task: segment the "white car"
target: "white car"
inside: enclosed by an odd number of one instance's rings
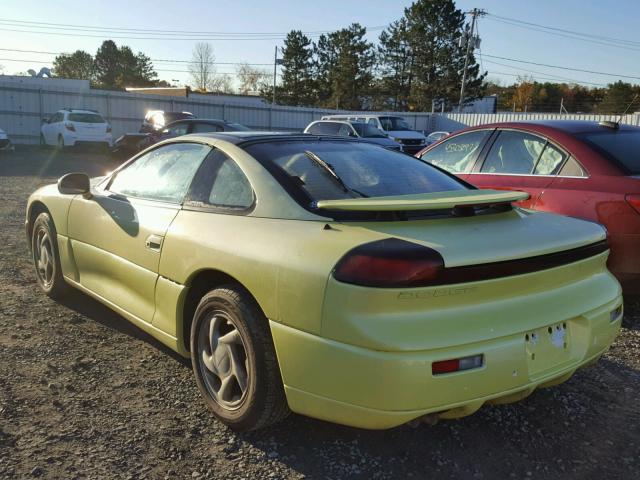
[[[61,148],[68,146],[74,146],[81,143],[86,143],[103,144],[111,147],[113,143],[112,130],[109,124],[97,111],[77,109],[63,109],[58,111],[49,118],[43,120],[41,128],[41,143],[45,145],[52,145]]]
[[[7,150],[13,150],[13,147],[11,142],[8,136],[4,130],[0,129],[0,151]]]
[[[403,146],[403,151],[410,154],[414,154],[420,151],[428,144],[426,138],[422,133],[412,129],[404,118],[397,116],[358,113],[360,114],[354,114],[330,115],[322,116],[322,120],[334,120],[353,121],[366,123],[384,132],[390,138]]]

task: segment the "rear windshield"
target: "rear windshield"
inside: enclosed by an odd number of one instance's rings
[[[194,115],[186,112],[164,112],[163,117],[164,115],[164,124],[166,125],[172,122],[179,120],[186,119],[195,118]]]
[[[381,130],[371,125],[362,123],[352,123],[353,128],[355,129],[359,136],[367,138],[384,138],[387,136]]]
[[[101,115],[97,114],[89,113],[70,113],[68,116],[68,120],[70,121],[82,123],[105,123],[104,119]]]
[[[390,117],[379,117],[379,120],[383,128],[387,131],[405,131],[412,130],[406,120],[400,117],[394,117],[388,116]]]
[[[245,150],[260,162],[278,178],[296,199],[306,199],[309,207],[313,201],[364,197],[392,196],[468,189],[464,184],[419,159],[369,144],[344,141],[311,141],[307,140],[260,143],[247,146]],[[339,178],[338,180],[321,163],[332,169]]]
[[[241,124],[235,123],[227,123],[226,126],[226,130],[229,131],[250,131],[251,129]]]
[[[628,131],[612,131],[584,134],[580,137],[601,150],[620,164],[627,170],[629,174],[636,175],[640,174],[640,130]]]

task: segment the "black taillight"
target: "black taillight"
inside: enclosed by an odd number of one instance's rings
[[[436,282],[439,274],[444,270],[444,262],[442,256],[434,249],[395,238],[390,238],[365,244],[355,248],[349,252],[339,261],[334,270],[334,277],[341,282],[364,286],[377,287],[416,287],[430,285]]]
[[[390,238],[361,245],[348,252],[338,263],[333,272],[333,277],[342,282],[363,286],[392,288],[397,287],[421,287],[474,282],[525,274],[553,268],[583,260],[606,252],[609,248],[606,240],[568,250],[542,255],[481,264],[457,266],[445,268],[443,257],[434,249],[414,243],[395,238]]]

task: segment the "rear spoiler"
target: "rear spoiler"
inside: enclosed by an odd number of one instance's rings
[[[401,211],[454,209],[458,207],[470,207],[491,206],[526,200],[531,196],[527,193],[521,191],[489,190],[470,190],[461,190],[408,195],[329,200],[321,200],[316,203],[317,208],[328,210],[369,211]]]

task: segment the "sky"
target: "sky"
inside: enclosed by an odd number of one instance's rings
[[[215,32],[236,34],[237,39],[210,39],[218,63],[250,63],[272,74],[274,51],[288,30],[296,29],[311,33],[311,38],[317,38],[317,32],[333,31],[355,22],[370,28],[369,40],[376,41],[382,27],[401,17],[404,9],[412,1],[398,0],[324,0],[317,2],[298,0],[261,1],[257,0],[160,0],[141,2],[126,0],[3,0],[0,15],[0,63],[6,75],[50,65],[55,55],[15,51],[70,52],[80,48],[93,54],[105,38],[111,38],[151,57],[160,78],[181,85],[188,83],[187,63],[197,40],[176,32],[170,39],[149,38],[154,34],[140,33],[140,29],[179,32]],[[640,0],[619,0],[615,3],[598,0],[456,0],[457,7],[466,11],[476,7],[483,9],[490,14],[478,20],[478,31],[483,42],[476,56],[491,79],[506,84],[514,83],[518,76],[530,76],[540,81],[571,81],[591,86],[604,85],[620,79],[640,84],[640,67],[637,60],[640,49],[640,39],[635,40],[640,16]],[[610,74],[581,72],[516,62],[510,59]],[[216,67],[219,74],[234,74],[236,66],[220,64]],[[578,35],[546,29],[541,26],[588,34],[587,41],[576,39]],[[100,32],[94,27],[119,28],[118,34]],[[269,33],[257,39],[246,39],[261,33]],[[201,38],[211,38],[213,33],[203,33]],[[620,39],[617,43],[600,37]],[[20,22],[41,22],[39,26]],[[180,60],[184,62],[163,62],[159,60]],[[65,25],[82,26],[73,30]],[[146,38],[113,38],[117,36]],[[522,25],[523,21],[536,25]]]

